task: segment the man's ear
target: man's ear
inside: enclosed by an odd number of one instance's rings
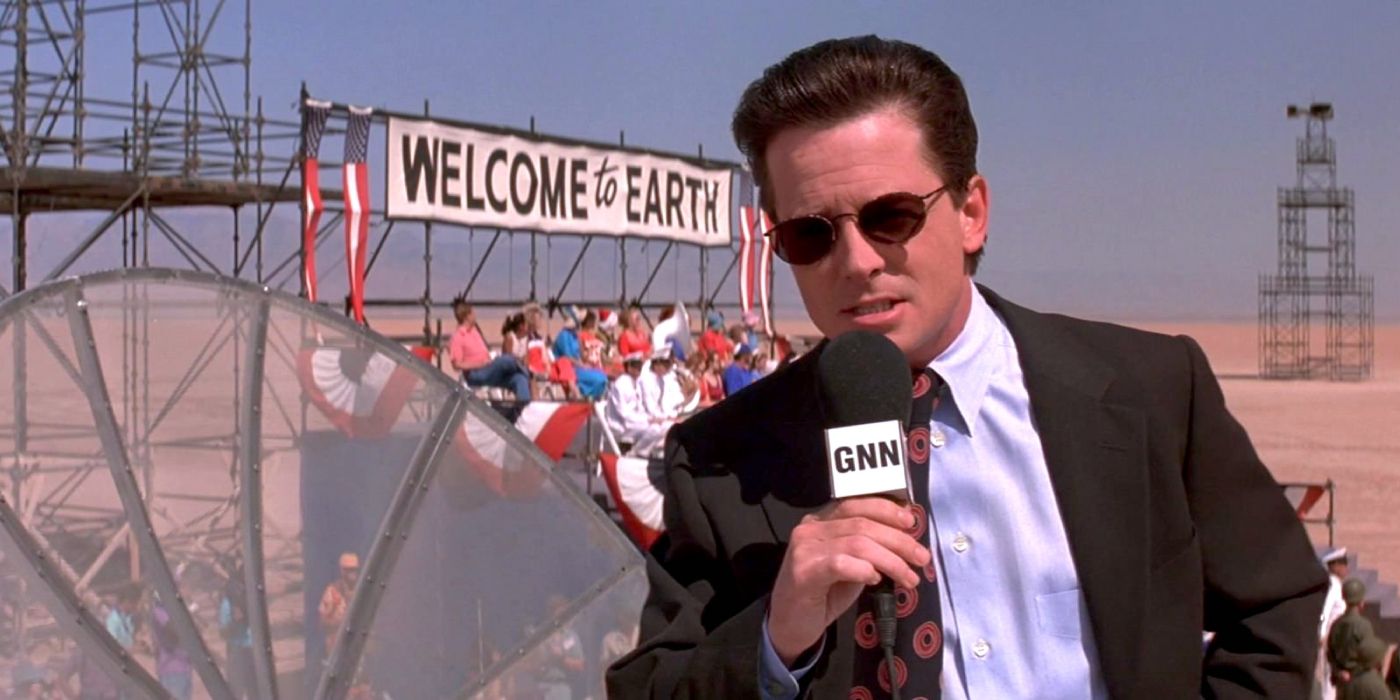
[[[981,250],[986,245],[989,216],[989,190],[987,181],[978,173],[970,178],[962,205],[958,211],[963,237],[962,243],[964,255],[971,255]]]

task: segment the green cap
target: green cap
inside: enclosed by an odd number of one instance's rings
[[[1364,600],[1366,589],[1365,585],[1358,579],[1352,578],[1344,582],[1342,588],[1342,597],[1346,604],[1351,605],[1355,605],[1360,603]]]

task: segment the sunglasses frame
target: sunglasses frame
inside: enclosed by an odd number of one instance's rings
[[[849,212],[830,217],[819,214],[810,214],[789,218],[775,225],[763,235],[771,239],[774,253],[780,259],[792,266],[803,266],[817,263],[828,256],[834,247],[838,226],[837,222],[843,218],[852,218],[856,223],[857,230],[868,239],[880,243],[897,245],[906,243],[919,233],[926,222],[928,213],[937,202],[940,196],[946,193],[950,187],[949,183],[923,195],[907,192],[892,192],[881,195],[866,202],[854,212]],[[906,195],[917,198],[923,203],[923,209],[917,221],[908,235],[899,240],[891,239],[865,231],[859,224],[861,212],[874,203],[889,197]],[[817,220],[826,224],[829,232],[825,250],[817,257],[807,262],[793,262],[786,253],[786,248],[776,234],[780,229],[793,223],[808,220]]]

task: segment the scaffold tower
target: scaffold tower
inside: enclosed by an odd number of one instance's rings
[[[1259,276],[1259,331],[1261,376],[1273,379],[1363,380],[1371,377],[1374,339],[1373,278],[1357,273],[1354,198],[1352,188],[1338,187],[1335,143],[1326,130],[1335,113],[1330,103],[1313,103],[1307,106],[1289,105],[1288,117],[1305,119],[1305,132],[1296,145],[1297,175],[1295,186],[1278,189],[1278,260],[1276,273]],[[1325,239],[1309,238],[1309,219],[1325,220]]]

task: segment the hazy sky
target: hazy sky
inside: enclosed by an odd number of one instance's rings
[[[524,127],[532,115],[545,133],[609,141],[625,129],[628,143],[691,153],[702,143],[708,156],[738,159],[727,128],[738,94],[762,69],[793,50],[826,37],[871,33],[913,41],[936,51],[963,76],[981,132],[980,168],[990,182],[993,201],[989,251],[979,279],[1024,305],[1111,318],[1253,318],[1258,274],[1276,265],[1276,188],[1294,180],[1294,142],[1304,124],[1284,118],[1286,104],[1329,99],[1337,108],[1330,130],[1337,141],[1341,183],[1356,189],[1359,268],[1376,276],[1376,312],[1382,319],[1400,316],[1400,0],[1073,3],[947,2],[362,2],[254,3],[253,93],[264,95],[269,116],[291,119],[300,80],[318,97],[414,112],[429,98],[434,113],[459,119]],[[130,89],[130,29],[109,18],[90,22],[89,93],[125,97]],[[370,281],[370,292],[411,297],[420,285],[421,233],[413,232],[390,244],[384,263],[394,278]],[[437,229],[438,293],[450,296],[486,243],[467,244],[465,230]],[[588,289],[607,293],[612,256],[590,257]],[[35,237],[33,267],[47,269],[63,251]],[[492,267],[498,283],[521,295],[524,283],[502,281],[500,268],[524,269],[520,253]],[[779,262],[777,295],[784,306],[797,304],[795,287]],[[573,248],[561,243],[549,265],[556,286]],[[680,287],[666,271],[659,288]],[[295,241],[295,223],[277,234]]]

